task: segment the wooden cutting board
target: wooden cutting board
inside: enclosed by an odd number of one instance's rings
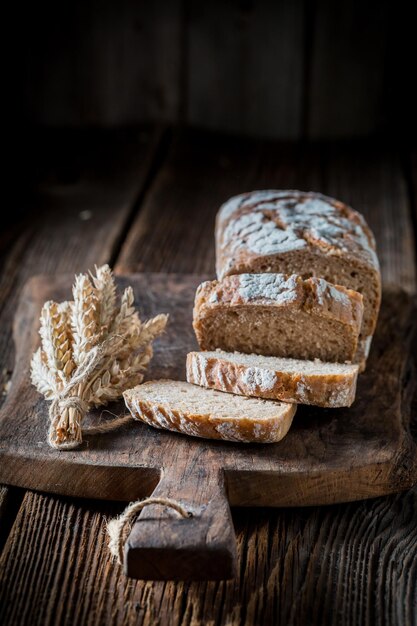
[[[329,504],[380,496],[407,489],[417,482],[417,448],[409,429],[411,397],[416,379],[411,358],[411,339],[417,318],[413,300],[402,291],[386,289],[377,331],[366,373],[360,377],[356,402],[350,409],[321,409],[300,406],[289,434],[278,444],[250,445],[196,439],[155,429],[134,421],[115,432],[86,438],[80,450],[65,452],[54,450],[46,443],[48,405],[30,384],[29,365],[31,355],[38,343],[38,320],[43,301],[69,299],[72,276],[58,278],[38,277],[31,280],[23,291],[14,326],[16,361],[10,390],[0,415],[0,482],[21,487],[71,496],[129,501],[151,495],[168,496],[181,501],[195,512],[191,519],[179,519],[175,512],[159,506],[149,506],[143,510],[125,545],[125,567],[127,575],[147,579],[219,579],[232,577],[236,568],[236,542],[229,506],[266,506],[281,507]],[[193,300],[196,286],[207,277],[196,275],[164,274],[139,274],[118,278],[120,288],[132,284],[142,316],[149,317],[159,312],[169,312],[170,318],[168,331],[155,345],[155,355],[146,378],[167,377],[185,379],[185,353],[197,347],[191,325]],[[112,417],[98,412],[91,421]],[[114,412],[125,412],[124,406],[108,407]]]

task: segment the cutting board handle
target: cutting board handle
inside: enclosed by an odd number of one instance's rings
[[[145,580],[219,580],[233,578],[236,572],[237,556],[236,539],[222,471],[210,469],[209,473],[197,465],[192,464],[182,468],[174,467],[163,469],[160,480],[151,497],[168,498],[175,500],[192,513],[192,517],[184,518],[169,507],[151,504],[144,509],[135,523],[125,544],[124,553],[125,573],[129,576]]]

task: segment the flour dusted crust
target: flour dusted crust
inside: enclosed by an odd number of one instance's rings
[[[167,380],[148,381],[124,393],[125,404],[134,418],[158,429],[164,429],[197,437],[246,443],[273,443],[279,441],[287,434],[296,410],[296,405],[252,398],[246,398],[196,386],[186,382]]]
[[[380,273],[374,238],[363,217],[344,203],[314,192],[267,190],[247,193],[232,198],[219,209],[216,224],[216,267],[219,280],[231,274],[269,272],[290,274],[295,273],[305,277],[319,276],[335,284],[342,285],[363,293],[365,306],[363,333],[364,338],[373,334],[380,305],[381,291]]]
[[[341,361],[352,360],[356,352],[363,314],[363,299],[361,294],[318,278],[303,279],[296,275],[266,274],[241,274],[229,276],[220,281],[206,281],[198,287],[195,300],[193,325],[201,350],[211,350],[219,348],[229,351],[253,352],[266,355],[299,358],[319,358],[330,361]],[[316,336],[319,331],[329,336]]]
[[[358,370],[358,365],[337,364],[318,361],[304,361],[224,352],[220,350],[209,352],[190,352],[187,357],[187,380],[191,383],[225,392],[288,402],[335,408],[351,406],[355,398]]]

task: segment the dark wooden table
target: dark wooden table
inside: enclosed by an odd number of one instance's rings
[[[1,232],[0,332],[1,380],[4,396],[13,366],[11,324],[19,292],[29,276],[38,273],[79,272],[108,261],[118,271],[214,272],[213,218],[220,203],[234,193],[255,188],[296,188],[318,190],[346,201],[364,213],[376,235],[384,281],[398,284],[410,291],[416,290],[415,238],[417,185],[417,152],[401,146],[364,142],[308,144],[288,144],[239,139],[197,132],[147,128],[121,131],[51,131],[34,134],[25,154],[35,192],[29,196],[23,179],[16,189],[31,210]],[[105,520],[123,509],[120,504],[75,500],[4,487],[0,489],[0,624],[228,624],[301,624],[382,624],[403,626],[417,623],[417,488],[401,495],[345,505],[287,510],[233,510],[240,564],[238,578],[229,582],[191,583],[144,582],[125,579],[120,567],[112,562],[106,545]]]

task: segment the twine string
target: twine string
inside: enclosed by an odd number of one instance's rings
[[[115,419],[108,423],[81,430],[81,423],[89,408],[89,404],[81,397],[76,395],[71,395],[72,390],[76,387],[85,383],[93,372],[98,366],[107,350],[108,345],[104,344],[100,346],[93,347],[72,377],[54,397],[51,403],[49,411],[50,425],[48,436],[48,442],[50,446],[57,449],[66,450],[73,449],[79,446],[81,442],[81,433],[94,434],[108,432],[116,429],[128,422],[132,417],[128,415]],[[60,425],[60,421],[64,412],[69,409],[73,409],[70,418],[70,432],[73,438],[61,441],[59,435]]]
[[[118,560],[119,564],[123,564],[124,556],[123,551],[127,530],[130,529],[133,521],[144,507],[155,504],[165,506],[174,510],[184,518],[189,518],[193,517],[193,513],[176,500],[165,497],[149,497],[142,500],[130,503],[120,515],[109,522],[107,526],[107,530],[109,538],[109,548],[112,555]]]
[[[122,416],[95,426],[88,427],[82,429],[83,434],[89,435],[93,435],[103,433],[110,432],[117,429],[127,423],[133,420],[132,415],[129,414]]]

